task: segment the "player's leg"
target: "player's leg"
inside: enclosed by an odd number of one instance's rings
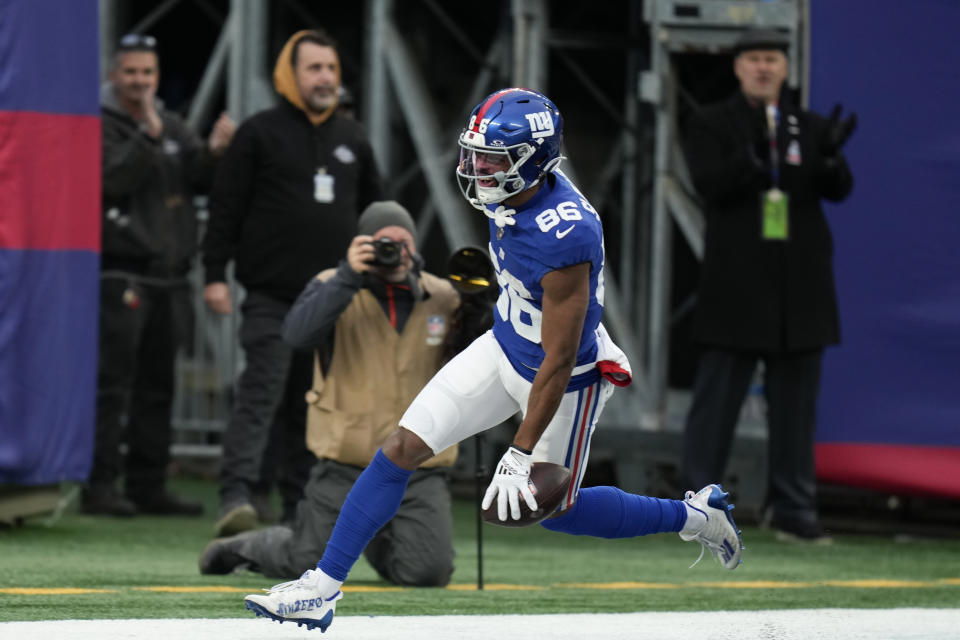
[[[612,538],[631,537],[653,533],[680,531],[686,520],[686,508],[682,501],[660,499],[626,493],[615,487],[606,486],[579,489],[589,457],[591,439],[604,406],[613,391],[613,385],[602,379],[588,387],[566,393],[557,411],[534,450],[534,460],[552,462],[566,466],[571,472],[571,483],[560,509],[562,514],[542,522],[545,528],[570,534]],[[509,387],[524,400],[529,391],[529,383],[515,379]]]
[[[654,533],[677,532],[686,540],[697,540],[713,551],[729,569],[739,564],[741,546],[738,531],[728,513],[726,497],[715,484],[696,494],[689,494],[685,500],[662,499],[625,492],[616,487],[604,486],[579,489],[588,460],[591,437],[607,400],[612,393],[612,383],[602,380],[579,391],[568,392],[534,452],[534,458],[562,464],[571,469],[572,479],[568,494],[559,514],[540,523],[547,529],[569,534],[611,538],[635,537]]]
[[[419,393],[400,420],[400,428],[390,436],[361,475],[348,496],[324,554],[317,565],[327,579],[324,583],[328,589],[339,588],[351,568],[377,531],[393,517],[400,505],[410,477],[415,468],[431,456],[484,429],[503,421],[518,410],[500,384],[498,369],[502,354],[490,332],[479,338],[442,368]]]
[[[414,433],[436,453],[505,421],[521,411],[521,405],[505,386],[502,372],[506,370],[516,375],[492,334],[489,330],[442,368],[419,394],[401,418],[400,425]]]
[[[334,581],[320,570],[313,568],[318,554],[325,553],[334,539],[332,532],[338,526],[351,530],[358,525],[356,519],[342,522],[342,513],[356,511],[356,498],[351,502],[350,496],[356,494],[363,475],[386,460],[379,450],[374,460],[360,476],[351,473],[349,467],[328,461],[319,461],[307,486],[304,499],[299,503],[293,531],[284,538],[274,535],[269,538],[265,535],[243,543],[239,551],[267,575],[286,574],[298,568],[304,571],[299,579],[276,585],[265,594],[248,595],[245,599],[246,607],[257,614],[282,622],[287,620],[324,630],[331,624],[336,603],[342,596],[339,587],[343,580]],[[271,541],[281,545],[283,549],[270,549],[266,546]],[[263,531],[276,532],[284,527],[272,527]]]
[[[517,407],[499,385],[498,370],[500,351],[490,333],[477,340],[442,368],[418,395],[400,421],[401,427],[388,438],[371,463],[361,474],[347,496],[317,569],[305,573],[299,580],[276,586],[265,595],[252,595],[245,598],[249,609],[277,620],[290,620],[324,627],[330,623],[335,603],[341,596],[340,588],[353,565],[374,536],[397,512],[414,469],[418,464],[462,439],[500,422],[516,412]]]
[[[383,578],[398,585],[427,587],[448,585],[454,566],[454,558],[450,491],[445,469],[422,469],[414,472],[398,512],[391,521],[380,530],[365,550],[364,555]]]

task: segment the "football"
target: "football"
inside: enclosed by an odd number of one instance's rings
[[[511,518],[508,506],[507,519],[503,521],[499,519],[496,498],[488,509],[482,510],[482,518],[488,523],[500,526],[511,527],[520,527],[532,525],[538,523],[552,514],[564,499],[571,480],[571,473],[567,468],[561,465],[547,462],[540,462],[531,464],[531,473],[528,481],[532,493],[537,501],[538,507],[537,511],[531,511],[521,497],[519,503],[521,517],[518,521]]]

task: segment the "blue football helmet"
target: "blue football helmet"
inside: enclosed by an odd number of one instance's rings
[[[499,203],[535,185],[548,173],[556,169],[562,158],[560,154],[563,120],[557,108],[549,98],[535,91],[519,88],[508,88],[493,93],[478,104],[472,111],[468,125],[460,134],[459,143],[461,149],[460,158],[456,173],[461,191],[470,204],[482,211],[488,203]]]

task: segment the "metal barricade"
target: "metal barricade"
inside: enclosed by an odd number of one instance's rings
[[[172,415],[174,434],[172,449],[173,455],[205,457],[219,457],[221,437],[229,418],[235,379],[244,366],[243,352],[238,339],[240,316],[238,309],[242,301],[243,291],[233,278],[232,267],[228,269],[228,278],[236,312],[226,316],[217,314],[208,309],[203,299],[204,275],[202,263],[199,257],[194,260],[193,267],[188,276],[190,284],[190,322],[184,323],[192,328],[178,354],[176,365],[176,384]],[[200,238],[204,235],[208,213],[205,197],[197,197],[196,203],[200,225]]]

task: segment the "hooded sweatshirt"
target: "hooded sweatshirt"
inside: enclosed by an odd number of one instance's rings
[[[155,105],[163,124],[163,134],[158,141],[141,132],[139,124],[118,102],[112,84],[106,82],[101,90],[102,140],[102,183],[103,205],[101,266],[104,271],[118,271],[160,278],[182,279],[188,271],[196,251],[198,228],[193,201],[194,191],[206,191],[212,180],[215,161],[204,142],[175,114],[164,109],[159,99]]]
[[[297,89],[291,59],[294,42],[302,35],[302,31],[291,38],[280,53],[274,72],[274,86],[282,98],[276,107],[255,114],[240,126],[220,162],[210,198],[210,219],[202,247],[207,283],[225,281],[225,266],[233,259],[237,279],[245,288],[291,304],[310,279],[323,269],[334,266],[356,234],[358,214],[372,201],[382,199],[380,179],[371,148],[362,127],[353,120],[338,115],[333,108],[310,119]]]

